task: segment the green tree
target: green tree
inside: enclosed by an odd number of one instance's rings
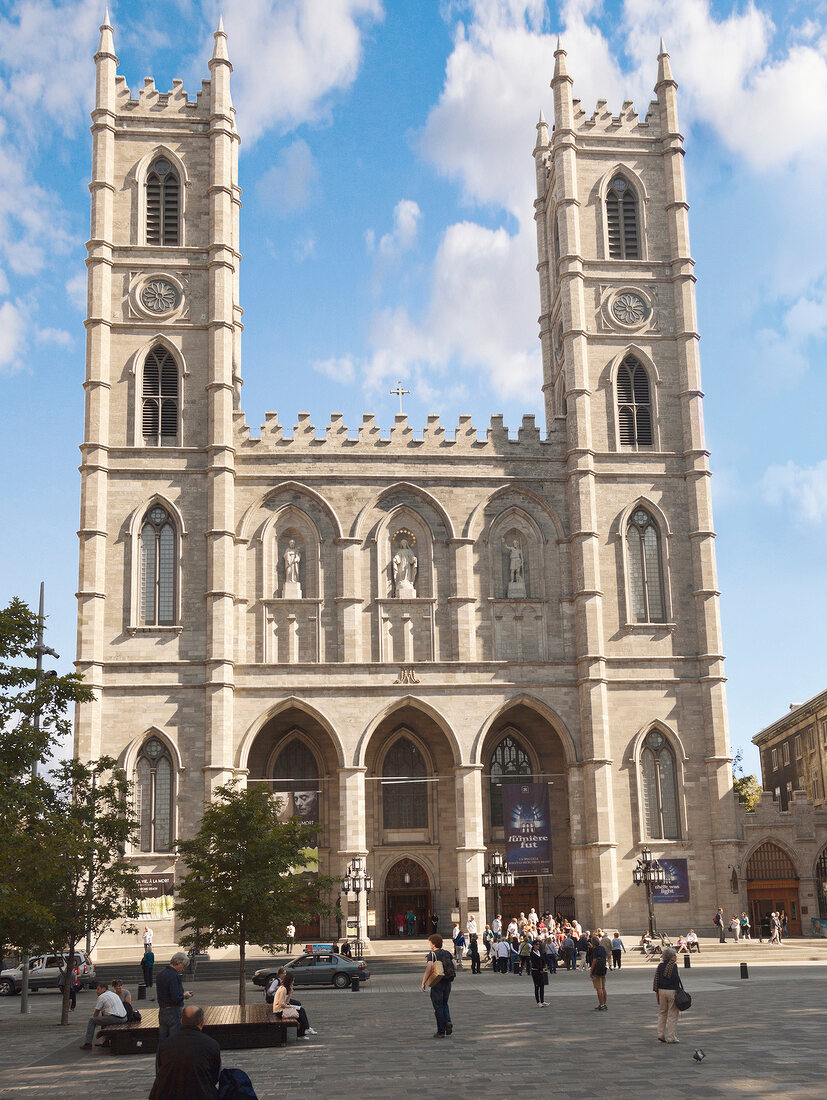
[[[206,804],[199,832],[193,839],[179,842],[177,848],[189,869],[177,888],[176,912],[187,932],[181,939],[182,944],[193,948],[239,946],[239,1005],[246,1005],[245,966],[247,944],[254,943],[271,949],[286,941],[287,922],[336,911],[327,899],[333,886],[332,878],[303,872],[315,864],[310,849],[315,847],[319,826],[302,824],[297,817],[288,822],[278,821],[279,803],[261,784],[242,789],[232,783],[216,789],[216,801]]]
[[[749,774],[735,777],[733,781],[733,791],[740,804],[745,806],[747,812],[752,814],[761,801],[762,788],[755,775]]]

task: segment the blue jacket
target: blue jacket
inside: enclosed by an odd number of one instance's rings
[[[181,1007],[184,1003],[184,989],[180,975],[171,965],[167,965],[159,974],[156,981],[156,995],[159,1008],[168,1007]]]

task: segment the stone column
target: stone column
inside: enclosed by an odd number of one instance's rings
[[[485,869],[485,849],[483,829],[482,764],[455,766],[455,787],[457,830],[457,891],[460,901],[463,928],[470,911],[476,916],[480,938],[487,919],[485,892],[482,885],[482,875]],[[469,905],[469,899],[478,899],[478,904]]]
[[[338,871],[331,867],[331,874],[341,879],[351,858],[358,855],[364,857],[368,863],[368,871],[372,874],[374,870],[367,859],[368,853],[366,842],[366,821],[365,766],[346,766],[338,768],[339,780],[340,833],[339,866]],[[358,900],[362,937],[364,941],[369,940],[367,918],[368,899],[363,891]],[[345,903],[355,899],[351,894],[343,903],[346,917],[349,906]],[[375,888],[372,897],[376,894]]]
[[[452,657],[457,660],[473,662],[477,659],[476,646],[476,607],[477,601],[474,591],[474,560],[473,556],[474,540],[466,538],[454,538],[449,545],[454,549],[454,595],[449,597],[449,603],[452,609],[453,629],[453,650]]]

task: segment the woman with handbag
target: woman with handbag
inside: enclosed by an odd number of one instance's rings
[[[530,949],[530,965],[531,975],[534,984],[535,1000],[538,1006],[547,1007],[544,997],[545,988],[548,977],[548,969],[540,940],[535,940]]]
[[[275,992],[273,1003],[273,1013],[277,1018],[285,1020],[298,1019],[298,1038],[308,1040],[308,1034],[317,1034],[316,1030],[310,1027],[306,1011],[303,1006],[291,1003],[291,996],[293,991],[294,979],[292,975],[285,974]]]
[[[659,1008],[657,1041],[668,1043],[678,1043],[677,1034],[678,1007],[675,1002],[676,994],[680,984],[680,978],[677,966],[677,958],[675,949],[671,947],[664,947],[662,960],[657,966],[653,981],[653,986]]]

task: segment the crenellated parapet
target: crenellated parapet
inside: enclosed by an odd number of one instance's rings
[[[625,135],[639,135],[651,138],[660,136],[660,123],[657,100],[650,102],[645,117],[641,119],[631,100],[624,101],[619,113],[615,114],[609,108],[606,99],[599,99],[591,115],[587,115],[580,100],[575,98],[572,102],[574,130],[584,133],[598,133],[602,134],[621,133]]]
[[[145,115],[153,117],[161,116],[173,119],[182,117],[189,119],[197,117],[209,121],[211,80],[204,80],[200,90],[193,99],[188,94],[181,79],[173,79],[171,90],[164,92],[157,89],[153,78],[145,78],[143,86],[136,96],[132,94],[125,77],[119,74],[115,79],[116,108],[118,113],[130,115],[134,117]]]
[[[407,414],[397,414],[389,431],[384,431],[376,422],[373,414],[364,414],[361,425],[353,432],[344,424],[342,413],[333,413],[324,432],[318,431],[311,422],[309,412],[300,412],[291,436],[286,434],[276,412],[267,412],[258,437],[252,435],[243,412],[238,411],[233,414],[237,452],[244,454],[290,451],[362,451],[399,453],[413,451],[419,454],[519,454],[523,456],[549,457],[549,447],[558,440],[554,437],[542,438],[533,415],[524,415],[515,437],[504,424],[502,415],[493,415],[484,436],[480,436],[469,415],[461,415],[455,428],[449,432],[442,426],[438,415],[429,415],[420,435],[408,423]]]

